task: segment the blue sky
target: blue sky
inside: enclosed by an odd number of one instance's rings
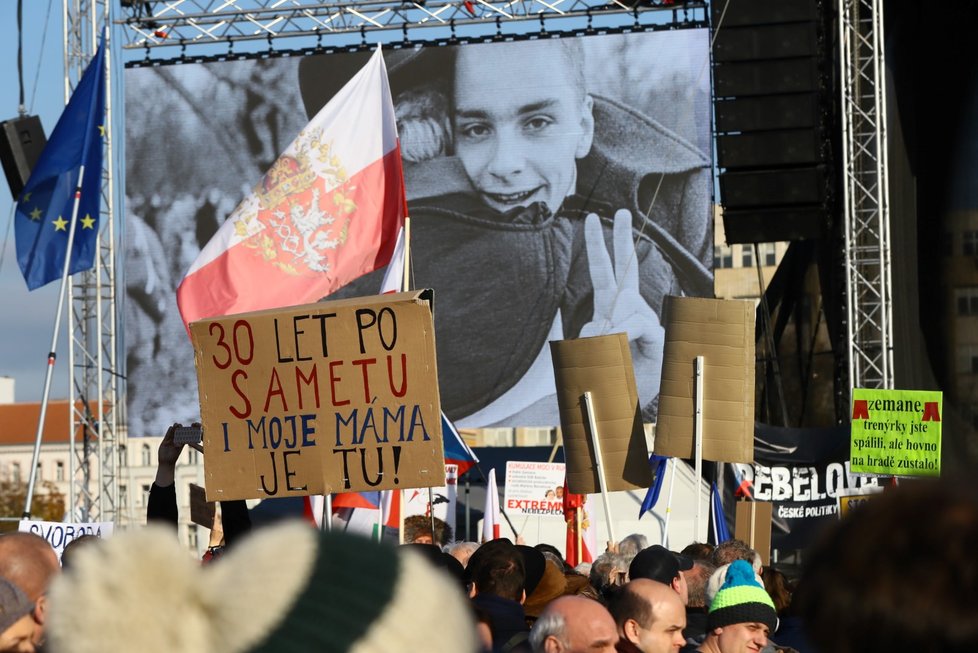
[[[16,400],[21,401],[37,401],[41,398],[47,355],[51,344],[59,283],[54,283],[29,293],[16,262],[13,228],[13,199],[5,180],[0,185],[0,245],[2,252],[0,263],[0,376],[14,377],[16,381]],[[29,114],[39,115],[46,134],[50,134],[64,105],[63,86],[63,44],[60,0],[32,0],[24,3],[24,61],[25,103]],[[0,121],[15,118],[18,114],[16,2],[0,2],[0,89]],[[68,397],[67,340],[62,336],[57,350],[59,355],[50,392],[53,398]]]

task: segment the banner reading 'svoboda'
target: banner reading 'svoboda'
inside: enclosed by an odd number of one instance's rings
[[[445,485],[445,475],[430,290],[312,304],[198,321],[190,325],[199,382],[208,500],[260,498]]]
[[[850,465],[852,472],[899,476],[940,476],[941,459],[942,409],[942,392],[936,391],[858,389],[853,389],[853,408],[851,424],[851,454]]]

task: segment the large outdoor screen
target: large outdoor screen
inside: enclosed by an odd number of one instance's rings
[[[706,29],[691,29],[497,42],[387,51],[386,59],[398,123],[411,222],[411,288],[433,287],[439,382],[444,412],[462,427],[558,425],[549,340],[627,331],[646,421],[654,421],[663,339],[659,316],[665,294],[712,296],[712,248],[709,41]],[[307,122],[368,58],[369,51],[137,68],[126,70],[126,324],[129,429],[132,435],[162,434],[169,423],[194,419],[199,411],[193,353],[175,303],[175,289],[205,243]],[[380,288],[383,269],[346,286],[338,295],[376,294]]]

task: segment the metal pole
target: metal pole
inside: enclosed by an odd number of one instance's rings
[[[605,519],[610,543],[617,543],[613,527],[609,500],[606,489],[607,485],[604,470],[597,426],[594,412],[592,395],[590,391],[583,393],[583,399],[587,415],[587,426],[595,454],[599,483],[599,491],[601,495],[605,511]]]
[[[676,458],[671,458],[670,462],[671,466],[671,471],[665,518],[663,527],[662,546],[668,549],[668,530],[672,511],[673,493],[677,467],[677,463]]]
[[[36,473],[43,433],[44,422],[49,401],[50,388],[56,356],[57,341],[60,329],[71,262],[71,256],[75,234],[82,187],[85,171],[85,166],[81,164],[75,191],[74,199],[59,293],[55,321],[50,350],[48,355],[42,399],[41,403],[29,477],[27,493],[22,518],[28,520],[31,516],[31,507],[36,480]],[[69,406],[69,413],[73,410],[73,406]],[[74,436],[72,428],[72,441]]]
[[[700,541],[701,534],[702,512],[703,503],[700,493],[702,482],[702,438],[704,378],[704,356],[696,356],[695,361],[695,403],[694,426],[695,458],[695,490],[696,512],[694,527],[695,541]]]

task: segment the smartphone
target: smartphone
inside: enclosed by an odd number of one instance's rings
[[[187,427],[179,427],[174,430],[174,443],[178,445],[184,444],[200,444],[202,437],[202,429],[198,426],[191,426]]]

